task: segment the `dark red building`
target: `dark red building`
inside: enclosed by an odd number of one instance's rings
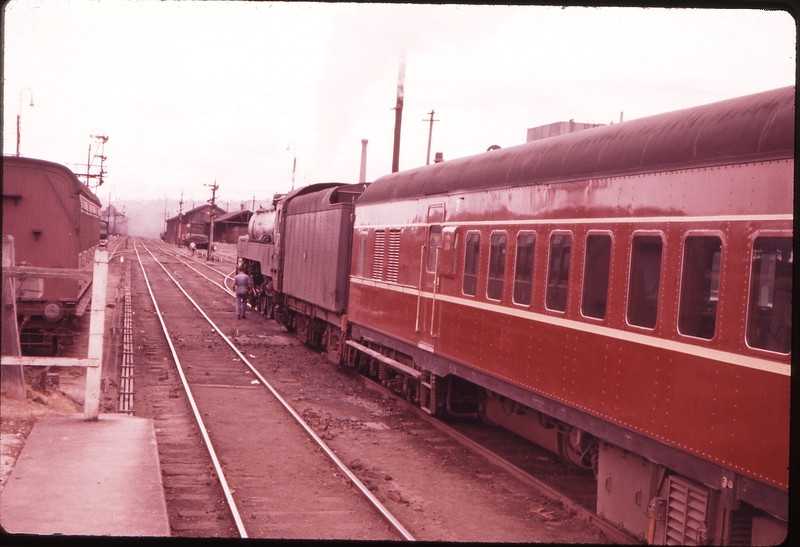
[[[225,210],[217,206],[213,206],[209,204],[205,204],[175,216],[167,220],[167,226],[164,240],[173,244],[179,244],[182,237],[186,234],[202,234],[208,236],[210,235],[212,215],[216,218],[222,217],[226,214]]]
[[[230,212],[215,218],[214,223],[214,234],[213,241],[224,243],[237,243],[239,236],[248,234],[248,225],[253,212],[245,209]]]

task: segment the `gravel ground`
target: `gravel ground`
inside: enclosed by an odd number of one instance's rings
[[[400,405],[397,400],[372,389],[349,369],[329,363],[325,357],[302,346],[280,326],[253,312],[243,322],[235,319],[233,298],[206,290],[204,295],[226,333],[235,339],[243,352],[356,474],[419,540],[475,542],[608,543],[606,539],[596,528],[533,489],[523,484],[426,423]],[[82,410],[68,397],[54,391],[46,400],[47,406],[30,398],[15,405],[4,400],[0,409],[3,471],[6,476],[37,416],[62,412],[66,415]],[[280,442],[268,447],[254,446],[244,442],[241,447],[255,458],[265,458],[264,448],[273,452],[284,449]],[[121,266],[111,263],[110,302],[114,302]],[[112,377],[108,377],[106,401],[113,401]],[[107,325],[111,328],[114,314],[107,314]],[[79,377],[73,390],[80,391]],[[141,337],[155,335],[136,331]],[[290,488],[290,482],[281,487]]]

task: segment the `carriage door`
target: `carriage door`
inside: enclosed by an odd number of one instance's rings
[[[434,348],[436,335],[435,328],[438,285],[438,265],[442,236],[442,223],[444,219],[444,204],[429,206],[427,216],[427,224],[425,236],[425,242],[420,251],[419,278],[417,305],[416,330],[418,334],[418,346],[422,349],[433,352]]]

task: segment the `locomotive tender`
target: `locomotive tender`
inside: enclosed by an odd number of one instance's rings
[[[248,228],[248,236],[241,236],[237,244],[239,261],[253,280],[256,308],[267,313],[266,285],[268,278],[272,280],[276,296],[275,303],[279,310],[278,320],[305,342],[311,345],[324,347],[331,361],[339,362],[342,349],[341,333],[347,305],[348,283],[354,202],[364,189],[364,184],[323,183],[304,187],[276,197],[270,209],[257,211],[251,218]]]
[[[350,253],[349,295],[333,316],[322,313],[304,292],[315,285],[290,285],[276,286],[294,317],[288,327],[321,333],[329,356],[373,374],[432,414],[472,412],[545,446],[572,464],[593,470],[597,478],[597,513],[641,538],[658,543],[701,544],[773,543],[787,534],[788,504],[795,90],[794,86],[708,105],[597,128],[384,176],[368,186],[355,202],[351,239],[339,232],[338,251]],[[307,207],[307,228],[297,249],[289,231],[273,247],[302,256],[303,265],[316,260],[307,242],[325,231]],[[316,264],[333,277],[332,254]],[[275,276],[290,262],[273,261]],[[304,198],[329,189],[308,187]],[[332,200],[325,198],[314,211],[323,211]],[[276,227],[285,221],[277,204]]]
[[[65,166],[44,160],[13,156],[3,156],[3,235],[13,235],[15,248],[15,262],[19,265],[45,268],[92,269],[95,250],[100,243],[100,199]],[[63,279],[26,277],[17,284],[17,310],[20,327],[21,346],[25,349],[57,353],[59,337],[66,319],[84,314],[91,296],[91,279]]]

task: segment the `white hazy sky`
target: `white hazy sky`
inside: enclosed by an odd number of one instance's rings
[[[297,157],[296,186],[325,181],[358,182],[362,138],[368,138],[367,181],[391,171],[398,69],[403,54],[406,63],[400,170],[425,165],[429,124],[422,120],[435,109],[431,156],[441,150],[446,160],[483,152],[491,145],[510,146],[525,142],[527,128],[559,121],[618,123],[622,111],[626,120],[795,84],[796,27],[790,14],[782,11],[555,7],[263,2],[159,2],[151,0],[12,0],[5,5],[3,153],[16,153],[16,115],[21,114],[21,154],[64,164],[84,172],[92,134],[106,134],[106,183],[96,191],[101,199],[179,199],[180,193],[201,203],[211,196],[208,186],[216,180],[221,203],[265,199],[290,189],[293,157]]]

